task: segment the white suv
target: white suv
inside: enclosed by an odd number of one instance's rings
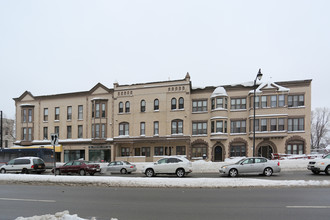
[[[36,173],[40,174],[46,170],[44,161],[41,158],[37,157],[21,157],[19,158],[13,159],[4,165],[0,167],[0,173],[5,174],[3,173],[10,172],[19,172],[27,174],[30,173]]]
[[[174,157],[167,157],[159,160],[155,163],[145,166],[142,169],[142,173],[143,173],[148,177],[156,176],[158,174],[174,174],[178,176],[179,177],[183,177],[187,174],[191,173],[192,171],[192,164],[189,160],[184,157],[172,156]]]
[[[330,173],[330,154],[328,155],[327,155],[321,159],[315,159],[314,161],[310,161],[307,167],[308,170],[310,170],[315,174],[319,174],[321,172],[325,172],[328,176]]]

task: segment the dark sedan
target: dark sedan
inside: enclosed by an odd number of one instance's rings
[[[55,175],[68,174],[73,174],[86,175],[87,173],[92,176],[96,173],[100,172],[100,167],[98,164],[94,164],[88,161],[80,160],[73,160],[75,161],[70,161],[66,163],[62,166],[56,167],[55,173],[57,174]],[[51,171],[54,172],[54,170]]]

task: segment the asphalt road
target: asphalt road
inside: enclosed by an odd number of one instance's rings
[[[246,220],[265,219],[269,220],[288,219],[292,220],[329,219],[330,213],[330,188],[240,188],[206,189],[146,188],[116,188],[94,187],[48,186],[15,185],[0,185],[0,220],[14,219],[19,216],[27,217],[69,210],[71,214],[76,214],[80,217],[89,219],[94,216],[99,220],[109,220],[116,217],[120,220],[133,219],[153,220],[184,219],[190,220],[199,219],[242,219]]]

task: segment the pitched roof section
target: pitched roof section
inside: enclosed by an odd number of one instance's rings
[[[32,94],[31,92],[27,91],[25,91],[21,96],[17,98],[13,98],[14,101],[21,101],[26,98],[29,100],[34,100],[35,98]]]
[[[273,90],[279,92],[289,92],[290,90],[290,89],[279,85],[273,82],[269,82],[267,83],[261,83],[256,90],[256,93],[262,93],[263,90]],[[254,93],[254,90],[251,90],[249,93],[249,94]]]

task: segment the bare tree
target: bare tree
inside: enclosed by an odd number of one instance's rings
[[[320,148],[320,144],[323,142],[326,143],[330,140],[327,138],[327,134],[329,130],[330,120],[330,109],[325,107],[323,108],[316,108],[315,111],[312,111],[311,118],[311,144],[312,149],[316,149]]]

